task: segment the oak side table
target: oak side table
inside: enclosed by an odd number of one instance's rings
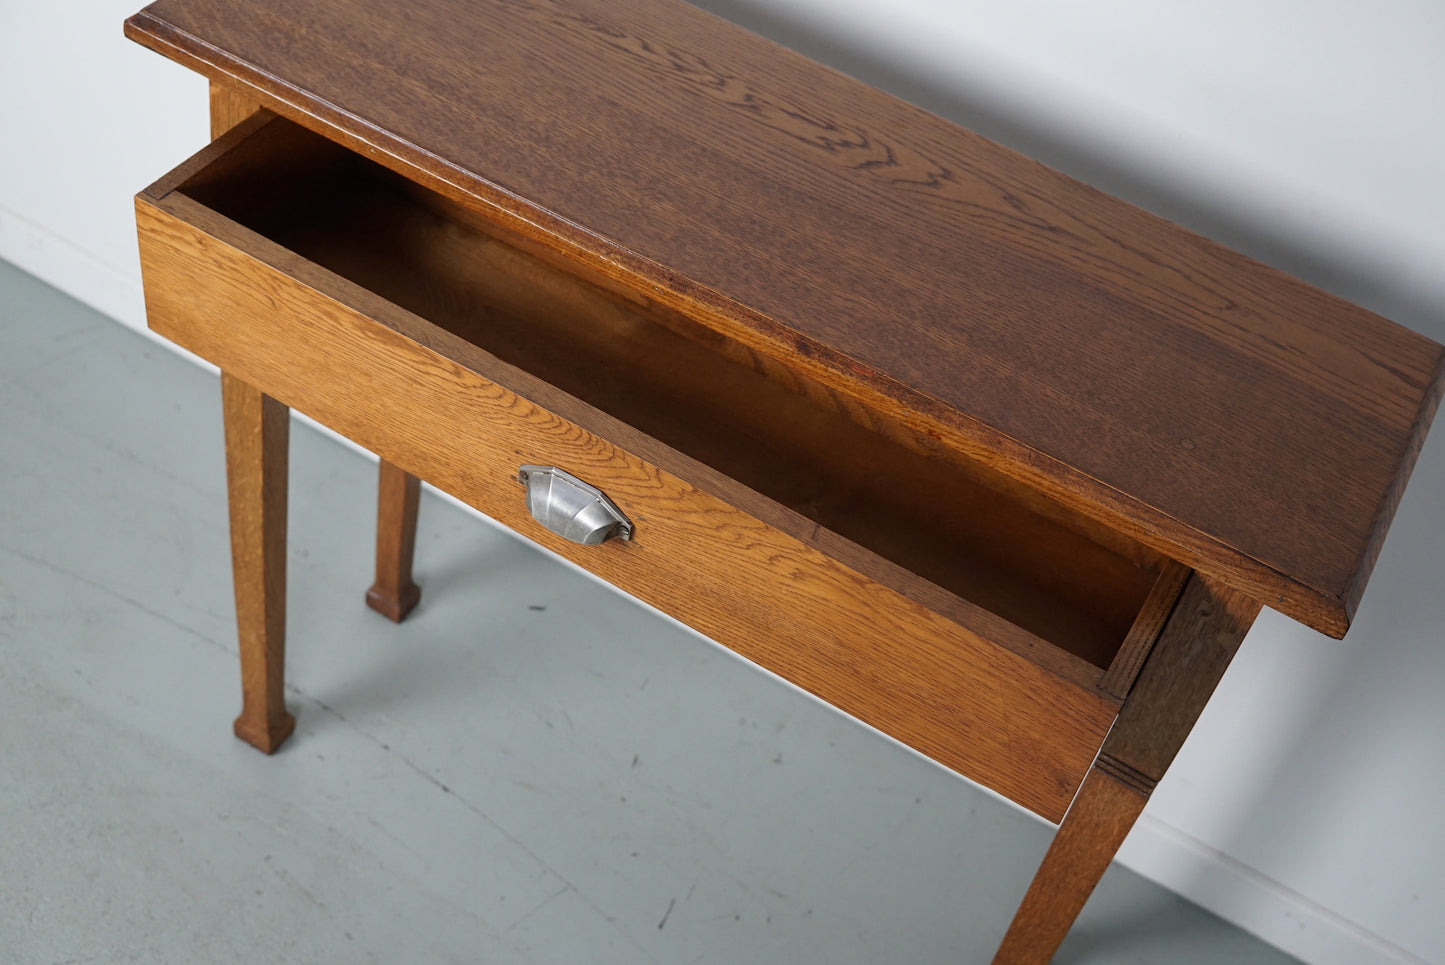
[[[150,327],[221,368],[243,699],[236,735],[270,753],[293,729],[283,701],[287,407],[301,410],[381,455],[377,579],[367,602],[397,621],[417,602],[411,571],[419,479],[424,479],[878,729],[1061,826],[994,961],[1047,962],[1181,745],[1262,604],[1337,638],[1346,633],[1443,389],[1441,346],[674,0],[159,0],[126,22],[128,36],[210,78],[213,142],[135,199]]]

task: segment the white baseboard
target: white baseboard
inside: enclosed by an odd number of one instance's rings
[[[139,331],[146,331],[138,264],[133,272],[114,265],[9,208],[0,204],[0,257],[126,326]]]
[[[0,259],[10,263],[110,318],[194,363],[214,372],[216,367],[152,332],[146,325],[143,293],[137,265],[134,273],[127,272],[0,204]]]
[[[1433,965],[1426,960],[1365,929],[1269,877],[1146,813],[1132,830],[1118,856],[1121,864],[1310,965]]]
[[[1144,814],[1118,856],[1124,865],[1310,965],[1433,965],[1423,959],[1348,920],[1172,826]],[[146,326],[139,276],[111,264],[11,210],[0,205],[0,258],[8,261],[106,315],[214,371],[214,367],[152,334]],[[330,430],[306,419],[326,434],[361,452],[361,447]],[[493,525],[498,525],[459,500],[447,500]]]

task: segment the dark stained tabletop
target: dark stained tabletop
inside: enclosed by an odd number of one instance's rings
[[[1441,392],[1442,348],[1424,338],[674,0],[162,0],[127,21],[127,35],[221,82],[253,90],[265,105],[517,227],[583,265],[767,352],[803,359],[837,389],[853,394],[1321,630],[1341,636],[1351,619]]]

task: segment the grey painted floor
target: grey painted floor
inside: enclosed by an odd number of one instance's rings
[[[720,649],[428,493],[423,500],[417,567],[425,598],[406,625],[395,627],[360,604],[369,579],[374,465],[330,439],[298,425],[292,438],[289,681],[298,730],[280,754],[268,759],[229,736],[238,701],[216,378],[0,262],[0,960],[5,962],[986,963],[1050,838],[1049,828],[739,661]],[[1288,958],[1127,871],[1112,869],[1056,961],[1063,963],[1280,963]]]

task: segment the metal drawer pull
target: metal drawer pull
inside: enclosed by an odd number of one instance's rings
[[[603,492],[557,467],[524,464],[518,471],[518,479],[527,489],[527,506],[533,518],[554,533],[576,543],[587,545],[599,544],[614,536],[628,541],[632,536],[633,526],[626,516]]]

